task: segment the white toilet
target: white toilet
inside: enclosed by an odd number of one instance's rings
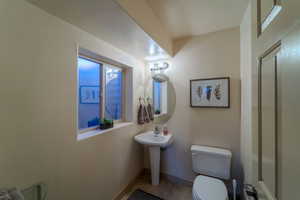
[[[228,194],[227,189],[223,181],[218,179],[229,180],[230,178],[231,159],[232,155],[231,152],[227,150],[211,147],[195,145],[192,145],[191,150],[192,154],[192,158],[193,170],[197,173],[202,175],[197,176],[193,184],[193,200],[228,200]]]

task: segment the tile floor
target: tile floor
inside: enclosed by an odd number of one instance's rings
[[[135,184],[130,190],[121,200],[127,200],[132,192],[136,190],[136,189],[140,189],[146,192],[150,193],[159,197],[165,200],[192,200],[192,187],[184,184],[175,183],[175,182],[167,180],[166,178],[162,178],[159,185],[157,186],[152,186],[151,184],[150,177],[146,175],[144,175],[139,178]]]

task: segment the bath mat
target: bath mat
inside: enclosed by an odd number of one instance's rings
[[[136,190],[132,193],[128,199],[129,200],[164,200],[151,194],[145,192],[139,189]]]

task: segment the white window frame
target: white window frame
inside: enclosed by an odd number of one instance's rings
[[[78,53],[77,59],[80,58],[92,61],[100,65],[100,72],[99,76],[100,84],[100,98],[99,103],[100,109],[99,118],[103,119],[105,116],[105,102],[106,82],[106,73],[105,73],[107,68],[116,68],[121,70],[122,72],[122,88],[121,92],[122,102],[121,119],[117,120],[114,120],[114,124],[123,123],[121,122],[126,122],[126,118],[125,114],[126,108],[126,101],[125,96],[127,85],[128,85],[126,79],[126,68],[122,67],[123,66],[118,66],[114,64],[110,64],[107,62],[97,59],[91,57],[80,53]],[[81,134],[85,133],[99,129],[99,125],[82,129],[80,130],[78,125],[79,121],[79,110],[77,109],[77,129],[80,135]],[[78,81],[79,75],[78,73],[77,80],[77,90],[78,92],[79,85]],[[77,108],[78,108],[79,104],[79,100],[77,103]],[[78,62],[77,64],[77,70],[78,68]],[[79,94],[78,96],[77,94],[77,100],[78,98]]]

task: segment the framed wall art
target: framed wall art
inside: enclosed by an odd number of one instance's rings
[[[230,108],[230,78],[228,77],[222,77],[218,78],[198,79],[190,80],[190,106],[193,107],[214,108]]]

